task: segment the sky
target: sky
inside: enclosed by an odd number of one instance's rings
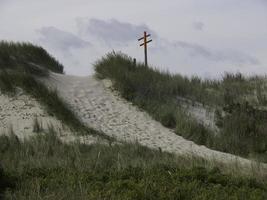
[[[0,40],[30,42],[42,46],[65,66],[66,74],[85,76],[94,73],[93,64],[104,55],[111,51],[122,52],[136,58],[140,62],[144,61],[143,49],[139,45],[138,38],[146,31],[151,34],[153,42],[149,44],[148,55],[148,61],[150,65],[161,70],[190,76],[197,75],[206,78],[220,77],[226,72],[239,72],[249,75],[262,75],[267,73],[267,0],[153,0],[59,0],[0,0]]]

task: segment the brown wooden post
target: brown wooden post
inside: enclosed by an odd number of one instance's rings
[[[145,66],[148,66],[147,50],[147,44],[153,41],[151,40],[148,41],[148,37],[152,36],[151,35],[146,33],[146,31],[144,31],[144,36],[143,37],[138,39],[138,41],[139,41],[143,40],[144,42],[139,46],[144,46],[144,50],[145,60]]]
[[[147,35],[145,31],[144,33],[144,48],[145,62],[145,66],[148,66],[147,55]]]

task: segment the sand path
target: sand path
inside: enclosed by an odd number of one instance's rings
[[[56,74],[52,73],[49,79],[44,81],[49,87],[56,88],[59,93],[72,108],[83,122],[89,126],[101,131],[108,135],[116,138],[120,141],[125,141],[130,142],[137,141],[142,145],[152,148],[160,149],[163,151],[179,154],[192,156],[196,156],[207,159],[224,163],[238,163],[245,166],[253,166],[255,163],[245,159],[228,154],[208,149],[204,146],[200,146],[177,135],[171,130],[162,126],[161,124],[151,118],[147,113],[143,112],[120,97],[116,93],[112,91],[110,86],[107,82],[98,80],[92,76],[86,77],[80,77]],[[265,164],[263,167],[267,169]]]
[[[37,120],[43,130],[44,131],[48,131],[49,127],[53,127],[55,131],[59,134],[59,138],[64,142],[71,142],[80,141],[81,143],[90,144],[102,142],[99,138],[88,135],[89,136],[80,136],[73,132],[60,121],[55,117],[46,112],[46,108],[43,107],[37,100],[30,96],[26,94],[20,89],[15,95],[9,96],[5,95],[0,92],[0,134],[9,134],[12,132],[17,135],[19,139],[23,140],[40,133],[34,133],[34,121]]]

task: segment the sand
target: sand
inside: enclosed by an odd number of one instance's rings
[[[114,137],[119,141],[134,142],[138,142],[142,145],[152,148],[180,155],[194,156],[225,164],[234,163],[247,167],[254,167],[259,165],[253,161],[229,154],[216,151],[209,149],[204,146],[200,146],[175,134],[174,131],[164,127],[150,116],[122,98],[118,94],[112,90],[112,85],[110,81],[106,80],[97,80],[94,76],[82,77],[55,74],[51,73],[50,79],[42,80],[52,89],[57,89],[60,95],[71,107],[82,121],[87,125]],[[266,165],[262,164],[262,167],[267,169]]]
[[[0,93],[0,134],[10,134],[11,130],[17,135],[19,139],[23,140],[35,135],[39,133],[34,132],[34,121],[37,120],[41,125],[44,131],[48,131],[48,127],[53,127],[58,134],[60,139],[65,142],[71,142],[78,141],[83,143],[90,144],[98,142],[98,138],[90,136],[77,136],[67,127],[63,125],[61,121],[57,120],[55,117],[48,114],[43,106],[39,104],[37,100],[27,95],[19,88],[16,95],[8,96]]]
[[[200,103],[196,102],[193,102],[189,100],[185,101],[186,100],[180,101],[182,100],[178,100],[179,105],[181,105],[181,106],[188,114],[190,116],[194,119],[199,123],[204,125],[206,127],[213,131],[216,135],[217,134],[219,133],[219,129],[216,124],[215,121],[215,111],[217,110],[211,107],[205,106]],[[182,99],[180,96],[179,99]]]

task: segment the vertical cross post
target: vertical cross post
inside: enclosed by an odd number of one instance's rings
[[[144,49],[145,61],[145,65],[148,66],[147,55],[147,35],[145,30],[144,35]]]
[[[151,42],[152,42],[152,40],[148,40],[148,36],[149,37],[152,35],[148,34],[147,33],[145,30],[144,35],[143,37],[138,39],[138,41],[139,41],[143,40],[144,42],[139,46],[144,46],[144,50],[145,60],[145,66],[148,66],[147,51],[147,44]]]

